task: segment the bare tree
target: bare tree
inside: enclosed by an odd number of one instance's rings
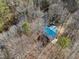
[[[64,4],[69,11],[69,12],[73,13],[74,12],[78,9],[77,2],[74,0],[61,0],[65,3]]]

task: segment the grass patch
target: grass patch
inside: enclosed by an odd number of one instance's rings
[[[63,48],[69,47],[71,42],[70,38],[63,36],[59,37],[59,38],[57,42],[60,47]]]

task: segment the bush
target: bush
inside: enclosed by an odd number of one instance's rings
[[[60,36],[62,37],[59,37],[58,42],[57,41],[58,45],[59,45],[63,48],[65,48],[69,46],[71,41],[70,38],[64,36]]]
[[[10,10],[8,6],[7,5],[5,0],[0,0],[0,32],[4,31],[3,30],[3,27],[5,26],[3,26],[6,21],[10,20],[11,16],[7,16],[9,13],[10,15]]]
[[[22,26],[23,32],[28,33],[29,33],[30,29],[30,26],[28,22],[26,21],[25,21]]]

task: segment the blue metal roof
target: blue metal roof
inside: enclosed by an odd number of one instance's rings
[[[51,27],[46,26],[43,31],[43,34],[49,38],[50,39],[51,38],[52,39],[56,37],[58,32],[58,31],[56,26],[49,26]]]

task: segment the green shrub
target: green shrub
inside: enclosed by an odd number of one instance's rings
[[[7,5],[5,0],[0,0],[0,20],[2,18],[3,20],[4,16],[5,16],[10,13],[10,9],[9,9],[8,5]]]
[[[5,0],[0,0],[0,32],[2,32],[4,27],[5,22],[8,22],[6,21],[11,20],[11,17],[13,16],[10,16],[11,14],[10,10],[8,6],[9,5],[7,5]]]
[[[22,26],[24,32],[27,33],[30,31],[30,26],[28,22],[26,21],[25,21]]]
[[[3,30],[3,23],[0,19],[0,32],[4,31]]]
[[[57,44],[58,42],[58,45],[62,46],[61,47],[61,48],[65,48],[69,46],[71,41],[70,38],[63,36],[59,37]]]

